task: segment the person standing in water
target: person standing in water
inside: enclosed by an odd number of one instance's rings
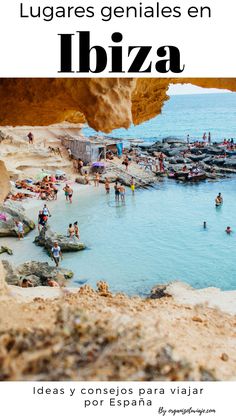
[[[57,241],[55,241],[53,247],[51,249],[51,255],[52,261],[53,259],[56,265],[57,268],[59,265],[60,259],[60,257],[62,261],[62,254],[60,246],[59,246]]]
[[[72,205],[73,190],[71,187],[69,187],[68,192],[69,201]]]
[[[208,143],[211,144],[211,133],[209,131],[208,136]]]
[[[107,194],[111,193],[110,192],[110,185],[109,180],[106,176],[105,181],[105,189]]]
[[[119,191],[120,191],[121,200],[124,204],[125,202],[125,186],[124,185],[120,185]]]
[[[119,202],[120,194],[120,187],[118,183],[118,181],[116,181],[114,186],[115,194],[115,199],[118,203]]]
[[[132,177],[130,183],[131,190],[133,195],[134,195],[135,191],[135,182],[134,177]]]
[[[202,138],[204,143],[205,141],[206,143],[207,136],[205,131]]]
[[[218,206],[222,205],[223,203],[223,198],[220,192],[215,199],[215,205]]]
[[[230,226],[227,226],[226,230],[225,230],[227,234],[231,234],[232,232],[232,230]]]
[[[75,238],[76,236],[79,240],[80,238],[79,232],[78,221],[77,221],[75,222],[74,223],[74,228]]]
[[[67,202],[69,199],[69,190],[70,188],[68,184],[67,183],[63,189],[64,193],[65,191],[65,197]]]
[[[97,187],[99,186],[100,177],[99,173],[96,173],[94,177],[94,186]]]
[[[203,223],[203,228],[206,229],[207,228],[207,224],[205,220]]]

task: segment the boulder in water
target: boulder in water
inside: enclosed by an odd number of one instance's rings
[[[47,226],[41,230],[39,235],[35,237],[34,243],[39,246],[41,246],[50,251],[53,246],[53,245],[56,241],[60,247],[62,252],[69,252],[80,251],[85,249],[85,245],[76,237],[75,236],[71,238],[64,235],[62,235],[55,233],[51,230],[49,226]]]

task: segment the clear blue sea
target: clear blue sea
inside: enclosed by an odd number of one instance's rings
[[[108,282],[112,291],[123,291],[132,295],[137,294],[146,295],[155,284],[165,283],[175,280],[184,281],[197,288],[213,286],[226,290],[236,289],[236,267],[235,260],[236,238],[236,178],[213,182],[204,182],[197,184],[182,184],[166,179],[156,187],[149,190],[139,190],[133,196],[127,190],[126,205],[116,206],[113,191],[108,198],[102,185],[96,189],[91,185],[91,194],[76,191],[73,205],[63,202],[58,209],[54,203],[50,203],[53,215],[50,221],[53,229],[59,232],[66,232],[68,223],[78,220],[82,239],[89,249],[75,254],[65,254],[62,266],[75,270],[75,276],[70,285],[77,286],[84,283],[94,286],[98,280],[104,280]],[[170,135],[186,138],[188,133],[193,137],[201,137],[203,132],[211,131],[213,139],[236,138],[236,94],[212,94],[208,95],[174,96],[166,103],[162,115],[140,126],[114,132],[113,136],[140,138],[148,142]],[[34,233],[18,244],[13,260],[18,263],[28,259],[51,261],[42,249],[32,245]],[[223,194],[224,202],[222,208],[215,209],[214,200],[219,191]],[[233,233],[229,236],[224,232],[227,225],[232,227]],[[207,222],[207,230],[202,229],[203,221]],[[85,129],[86,134],[91,133],[91,129]]]
[[[211,131],[212,141],[219,141],[225,138],[232,138],[236,139],[236,93],[221,93],[219,94],[204,94],[182,95],[171,96],[170,100],[166,101],[162,110],[162,114],[140,125],[131,127],[127,130],[123,129],[114,130],[111,135],[115,137],[128,139],[132,138],[136,138],[151,142],[158,140],[168,136],[175,136],[179,138],[186,139],[188,133],[191,139],[202,139],[203,133]],[[92,135],[96,132],[89,128],[84,128],[84,135]]]

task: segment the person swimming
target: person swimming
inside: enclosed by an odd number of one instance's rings
[[[227,226],[226,230],[224,231],[228,234],[231,234],[232,232],[232,230],[230,226]]]
[[[220,192],[215,199],[215,205],[218,206],[222,205],[223,203],[223,198]]]

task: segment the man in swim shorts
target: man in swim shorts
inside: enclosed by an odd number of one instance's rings
[[[53,259],[56,265],[57,268],[59,265],[60,259],[60,257],[62,261],[62,254],[60,246],[59,247],[58,242],[54,242],[54,244],[52,248],[51,249],[51,255],[52,261]]]
[[[115,194],[115,199],[118,203],[119,202],[120,194],[120,187],[118,183],[118,181],[116,181],[114,186]]]
[[[223,198],[221,194],[222,193],[219,193],[216,198],[215,201],[216,206],[218,206],[222,204],[223,204]]]

